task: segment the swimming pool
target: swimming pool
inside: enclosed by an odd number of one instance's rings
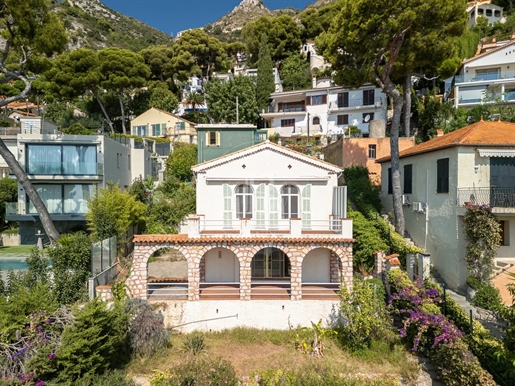
[[[0,258],[0,270],[5,271],[10,270],[8,269],[19,270],[26,270],[27,268],[27,264],[25,259],[20,259]]]

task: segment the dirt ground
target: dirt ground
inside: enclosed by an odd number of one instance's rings
[[[148,276],[155,278],[172,278],[179,277],[184,278],[188,276],[187,271],[187,262],[183,256],[174,251],[170,251],[172,252],[167,252],[157,257],[156,256],[156,261],[153,261],[148,264]]]

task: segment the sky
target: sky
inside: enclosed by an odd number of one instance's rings
[[[101,0],[106,6],[127,16],[131,16],[151,26],[168,34],[172,34],[175,36],[177,32],[191,28],[198,28],[214,22],[225,15],[230,12],[239,4],[241,0]],[[266,7],[272,10],[283,8],[291,7],[299,9],[304,9],[307,5],[315,2],[315,0],[264,0],[263,3]]]

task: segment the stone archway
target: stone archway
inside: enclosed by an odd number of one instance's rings
[[[302,283],[331,283],[331,251],[326,248],[315,248],[308,252],[304,257],[302,263]]]
[[[174,248],[163,248],[155,251],[149,259],[147,263],[147,297],[158,300],[161,299],[188,299],[188,262],[182,252]]]
[[[240,299],[240,261],[234,251],[228,247],[215,247],[206,251],[202,257],[200,263],[200,281],[199,285],[200,295],[200,300],[236,300]]]

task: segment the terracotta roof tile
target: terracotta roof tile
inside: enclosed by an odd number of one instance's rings
[[[432,139],[410,148],[404,150],[400,152],[400,158],[402,158],[414,155],[438,150],[449,147],[460,146],[515,146],[515,123],[499,121],[480,121],[444,135]],[[392,157],[389,156],[376,160],[378,163],[389,161]]]
[[[224,235],[209,237],[203,237],[191,238],[186,234],[163,234],[161,235],[135,235],[133,241],[135,243],[172,243],[189,244],[202,243],[225,242],[245,243],[250,242],[274,242],[297,243],[353,243],[355,239],[329,237],[325,238],[307,237],[292,238],[286,237],[259,237],[255,236],[247,237],[233,237],[229,235]]]

